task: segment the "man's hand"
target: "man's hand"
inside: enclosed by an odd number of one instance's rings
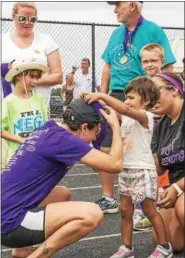
[[[169,208],[173,207],[177,199],[177,193],[176,189],[172,186],[169,187],[165,190],[164,191],[161,195],[161,199],[158,203],[157,201],[157,206],[161,208]]]

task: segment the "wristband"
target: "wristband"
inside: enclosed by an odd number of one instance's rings
[[[177,195],[178,197],[184,193],[180,187],[175,183],[173,183],[172,186],[176,189],[177,193]]]

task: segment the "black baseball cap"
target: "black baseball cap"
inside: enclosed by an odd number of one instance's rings
[[[69,122],[77,124],[86,123],[100,123],[101,121],[101,120],[100,116],[92,105],[88,104],[83,100],[85,99],[78,99],[74,101],[69,105],[68,106],[64,114],[64,122]]]
[[[110,5],[115,5],[119,2],[121,1],[108,1],[107,3]],[[137,1],[139,2],[143,4],[143,1]]]

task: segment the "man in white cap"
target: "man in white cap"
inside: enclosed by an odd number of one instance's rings
[[[101,84],[101,92],[106,93],[110,92],[110,95],[120,100],[124,101],[124,96],[123,92],[127,84],[134,78],[140,75],[145,75],[140,63],[140,51],[143,46],[149,43],[157,43],[164,48],[165,60],[163,71],[172,71],[172,64],[176,62],[171,50],[167,37],[161,27],[154,23],[143,18],[141,14],[143,5],[143,2],[128,2],[124,1],[120,2],[117,1],[113,2],[108,2],[109,5],[115,5],[114,13],[117,15],[117,21],[122,24],[122,25],[114,30],[111,36],[107,46],[102,56],[105,63],[102,75]],[[105,213],[114,213],[119,211],[117,202],[114,198],[114,189],[113,184],[114,180],[114,176],[102,172],[100,176],[102,187],[102,197],[97,202]],[[111,129],[109,129],[105,140],[102,145],[102,150],[108,152],[111,145],[112,138],[111,133]]]

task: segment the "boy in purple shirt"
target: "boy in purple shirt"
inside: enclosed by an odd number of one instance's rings
[[[12,257],[50,257],[59,250],[77,241],[99,226],[103,217],[101,210],[96,204],[85,202],[70,202],[70,191],[65,187],[55,187],[65,175],[70,167],[77,161],[100,170],[103,170],[109,173],[117,173],[121,171],[122,167],[122,146],[119,123],[115,111],[107,106],[100,110],[101,115],[98,113],[94,106],[86,104],[81,98],[69,105],[63,116],[64,120],[62,124],[51,121],[46,122],[43,127],[32,133],[17,150],[10,160],[2,175],[2,219],[1,234],[2,244],[6,246],[16,248],[12,252]],[[113,143],[109,154],[103,153],[89,146],[90,142],[95,141],[100,131],[101,116],[108,122],[113,131]],[[27,247],[41,243],[39,248],[35,249]]]

